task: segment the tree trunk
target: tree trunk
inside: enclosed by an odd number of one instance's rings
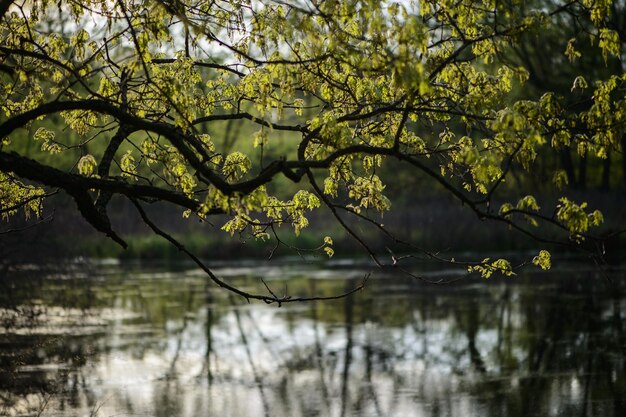
[[[622,187],[626,189],[626,135],[622,135],[621,142],[621,155],[622,175]]]
[[[576,184],[576,178],[570,150],[571,149],[567,148],[559,151],[559,156],[561,164],[561,168],[566,172],[568,179],[568,183],[574,185]]]
[[[582,155],[581,154],[579,161],[578,176],[577,187],[582,190],[586,189],[587,181],[587,164],[588,160],[587,155],[587,151]]]
[[[610,182],[611,160],[611,152],[609,149],[607,152],[607,156],[603,161],[603,167],[601,185],[601,189],[607,191],[610,189]]]

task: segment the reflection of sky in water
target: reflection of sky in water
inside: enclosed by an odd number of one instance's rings
[[[24,391],[13,397],[16,403],[4,400],[4,413],[17,414],[42,408],[42,416],[198,416],[202,415],[233,416],[509,416],[543,415],[620,416],[626,404],[615,395],[626,396],[625,366],[623,336],[624,299],[622,286],[612,301],[606,293],[586,312],[587,295],[598,291],[561,284],[566,279],[557,277],[536,288],[525,283],[509,286],[495,282],[434,289],[388,278],[371,282],[371,294],[325,304],[297,304],[278,307],[246,303],[213,290],[208,295],[200,275],[193,271],[184,273],[126,274],[121,280],[89,280],[93,295],[101,304],[86,308],[48,306],[38,326],[16,328],[9,333],[21,337],[49,337],[63,349],[85,359],[78,364],[40,349],[39,362],[16,367],[19,378],[40,377],[58,382],[52,389]],[[304,274],[341,292],[346,272],[329,270],[296,271],[287,267],[259,269],[252,266],[219,269],[223,277],[262,276],[270,283],[285,275],[294,279]],[[620,336],[621,349],[599,348],[604,340]],[[62,280],[47,290],[63,294]],[[7,399],[12,390],[2,385],[3,398]],[[350,275],[357,279],[364,274],[358,270]],[[399,316],[387,321],[386,313]]]
[[[329,412],[335,414],[340,406],[341,374],[345,361],[346,335],[344,329],[326,329],[318,325],[318,338],[323,341],[326,357],[324,381],[319,369],[304,369],[291,375],[290,364],[310,360],[316,342],[315,325],[311,320],[300,320],[294,327],[288,326],[276,309],[255,306],[245,308],[240,313],[240,323],[247,341],[247,347],[242,344],[235,313],[227,313],[213,328],[213,355],[211,365],[215,378],[210,388],[205,376],[205,356],[206,352],[205,317],[202,311],[179,335],[173,323],[171,332],[160,350],[148,350],[139,358],[126,351],[109,353],[89,371],[92,384],[100,386],[98,397],[110,399],[100,409],[103,415],[114,415],[118,403],[125,403],[129,409],[155,414],[156,398],[175,385],[174,393],[182,405],[196,404],[181,410],[183,416],[199,415],[203,409],[213,415],[229,414],[256,415],[263,409],[259,388],[254,382],[257,377],[263,381],[263,390],[272,415],[302,415],[304,409],[330,407]],[[415,395],[421,396],[423,402],[431,401],[455,388],[457,377],[450,377],[451,369],[449,364],[455,362],[444,346],[456,351],[464,349],[465,342],[459,338],[451,340],[446,334],[450,329],[443,323],[426,332],[426,338],[408,326],[400,329],[381,329],[369,323],[353,328],[353,342],[350,391],[354,396],[363,395],[362,390],[370,391],[359,413],[370,411],[376,415],[373,395],[381,397],[377,405],[385,415],[431,415],[418,411],[427,404],[416,404]],[[374,370],[369,382],[364,364],[366,360],[363,346],[370,346],[372,351],[388,351],[402,355],[394,359],[393,374]],[[272,391],[287,390],[281,394],[292,400],[289,411],[274,407],[285,401]],[[493,335],[480,335],[478,344],[486,348],[493,340]],[[460,396],[453,401],[461,411],[471,405]],[[322,384],[326,384],[331,404],[325,404],[322,393]],[[176,382],[169,381],[173,359]],[[402,388],[395,396],[393,387],[401,380]],[[437,362],[427,362],[426,355],[437,358]],[[110,336],[114,342],[118,336],[113,328]],[[310,406],[298,407],[300,401]],[[456,367],[468,365],[456,362]]]

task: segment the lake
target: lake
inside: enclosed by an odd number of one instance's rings
[[[465,279],[446,285],[434,285],[349,261],[331,263],[288,261],[272,263],[246,262],[213,265],[215,272],[226,281],[250,291],[264,292],[263,279],[277,295],[333,295],[356,287],[367,273],[373,272],[364,291],[340,300],[276,305],[251,302],[215,287],[199,270],[181,265],[174,267],[77,263],[50,270],[32,266],[5,274],[0,281],[0,416],[277,416],[601,416],[626,416],[626,270],[601,271],[582,264],[559,262],[547,273],[530,268],[511,278]],[[417,264],[412,269],[427,279],[462,277],[461,271]]]

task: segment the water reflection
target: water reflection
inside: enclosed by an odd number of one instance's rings
[[[580,268],[445,286],[434,286],[391,276],[380,276],[369,283],[366,291],[339,301],[289,305],[281,308],[249,303],[215,289],[196,271],[150,271],[110,267],[79,269],[68,275],[22,270],[2,279],[0,354],[0,415],[83,416],[137,415],[170,416],[228,415],[232,416],[626,416],[626,345],[624,318],[626,304],[624,272],[615,272],[610,282]],[[261,276],[277,288],[287,284],[290,293],[334,294],[354,287],[364,272],[351,267],[336,269],[283,265],[278,267],[221,269],[220,274],[235,284],[251,288],[260,285]]]

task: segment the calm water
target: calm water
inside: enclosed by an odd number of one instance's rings
[[[498,278],[438,286],[376,272],[365,291],[339,301],[293,304],[279,308],[232,297],[208,283],[199,271],[112,266],[77,266],[69,273],[51,273],[33,270],[12,273],[0,280],[0,415],[47,416],[405,416],[626,416],[626,271],[614,271],[607,277],[577,265],[562,266],[548,273],[526,273],[510,278]],[[247,289],[262,291],[261,277],[280,294],[286,286],[290,294],[333,294],[353,287],[368,270],[354,265],[333,268],[300,264],[217,266],[216,273]]]

